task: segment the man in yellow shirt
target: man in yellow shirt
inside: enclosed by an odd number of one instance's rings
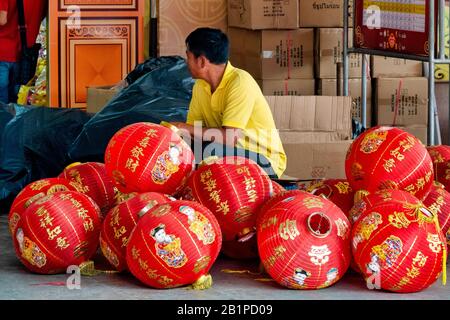
[[[229,44],[228,37],[220,29],[202,28],[197,28],[186,39],[187,53],[187,65],[192,77],[196,80],[193,90],[186,123],[174,122],[173,124],[182,130],[187,130],[195,140],[214,143],[203,145],[201,158],[205,158],[211,155],[224,156],[230,156],[235,155],[244,156],[256,162],[273,178],[280,177],[286,168],[286,156],[269,106],[257,83],[248,72],[234,67],[228,62]],[[195,150],[196,161],[201,160]]]

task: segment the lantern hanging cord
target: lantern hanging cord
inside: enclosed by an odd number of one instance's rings
[[[264,282],[273,282],[276,280],[269,278],[256,278],[253,280],[257,281]]]
[[[203,290],[208,289],[212,286],[213,282],[211,275],[207,274],[209,275],[203,275],[191,285],[191,288],[195,290]]]
[[[111,274],[118,273],[118,271],[114,270],[101,270],[95,269],[94,261],[88,261],[81,263],[79,266],[80,270],[80,274],[84,276],[95,276],[99,274]]]
[[[445,287],[447,278],[446,272],[447,266],[447,250],[446,245],[447,244],[443,243],[443,270],[442,283]]]
[[[443,249],[443,253],[442,260],[443,258],[442,265],[442,283],[445,287],[446,284],[447,276],[446,272],[447,266],[446,267],[447,261],[447,246],[445,242],[442,242]],[[441,230],[437,214],[433,214],[434,221],[436,226],[436,230],[439,231]]]
[[[226,269],[222,269],[221,272],[233,274],[243,274],[247,273],[251,275],[260,275],[264,272],[253,272],[249,270],[238,270]]]

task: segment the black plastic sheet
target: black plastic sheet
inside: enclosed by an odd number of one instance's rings
[[[129,86],[123,89],[98,113],[94,115],[90,121],[85,124],[80,134],[70,149],[69,155],[73,161],[104,161],[104,155],[108,142],[116,132],[127,125],[138,122],[148,122],[159,123],[163,121],[186,121],[187,113],[194,83],[184,59],[178,56],[153,58],[138,66],[130,74]]]
[[[4,209],[9,207],[14,197],[30,182],[43,178],[57,176],[72,161],[68,156],[68,150],[81,131],[84,124],[89,120],[91,116],[82,111],[74,109],[62,109],[42,107],[27,107],[12,104],[0,106],[0,131],[1,135],[0,146],[0,207],[3,213]]]
[[[116,132],[128,124],[144,121],[158,123],[162,121],[185,121],[192,93],[193,82],[184,59],[178,56],[167,57],[152,58],[139,65],[128,75],[127,80],[130,84],[116,95],[101,112],[94,115],[79,110],[0,104],[0,214],[6,213],[16,195],[28,184],[39,179],[58,176],[68,164],[77,161],[104,161],[104,152],[109,141]]]

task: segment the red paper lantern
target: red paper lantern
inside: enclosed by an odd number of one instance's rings
[[[77,183],[82,187],[80,191],[91,197],[98,205],[102,213],[106,213],[115,203],[115,189],[114,184],[106,173],[105,165],[103,163],[93,162],[88,162],[84,163],[75,163],[68,166],[58,177],[64,178]]]
[[[392,194],[391,199],[379,201],[367,208],[365,212],[353,226],[352,231],[352,250],[354,259],[369,286],[395,292],[417,292],[426,288],[436,281],[442,270],[446,247],[445,238],[438,225],[437,216],[432,213],[416,198],[407,192],[397,191],[404,193],[403,198],[396,197]]]
[[[127,193],[123,193],[116,189],[115,200],[114,206],[120,205],[119,204],[132,198],[138,194],[137,192]]]
[[[359,218],[365,214],[366,210],[370,209],[375,203],[383,201],[389,201],[393,199],[397,199],[401,201],[408,202],[411,198],[411,194],[400,190],[387,189],[385,190],[381,190],[374,193],[363,196],[361,198],[356,200],[354,205],[349,212],[348,216],[349,220],[352,225],[356,223],[359,219]],[[356,272],[360,273],[359,267],[354,260],[352,255],[352,260],[350,266]]]
[[[349,212],[349,221],[353,224],[365,213],[367,209],[374,205],[376,203],[382,201],[389,201],[394,198],[404,202],[408,202],[411,198],[409,193],[406,193],[400,190],[392,189],[387,189],[385,190],[381,190],[374,193],[363,196],[359,199],[356,197],[354,206],[352,208]]]
[[[140,217],[150,210],[153,206],[175,200],[168,195],[152,192],[135,195],[127,200],[123,201],[108,212],[102,225],[100,236],[100,246],[103,254],[107,259],[118,271],[122,271],[127,268],[126,261],[126,247],[130,235]]]
[[[431,191],[428,196],[423,202],[428,209],[430,211],[438,217],[439,224],[442,232],[446,235],[450,228],[450,193],[445,190],[442,184],[436,182],[432,187]]]
[[[420,199],[424,199],[430,190],[433,182],[433,167],[431,159],[426,149],[416,137],[398,128],[377,126],[369,129],[360,135],[352,144],[348,151],[345,163],[345,169],[347,178],[354,191],[364,190],[372,193],[378,190],[387,189],[396,189],[408,191]]]
[[[211,278],[208,274],[209,270],[220,252],[222,238],[219,224],[213,214],[205,207],[195,202],[181,200],[159,205],[153,208],[139,220],[130,237],[127,249],[127,265],[134,276],[147,285],[156,288],[172,288],[192,284],[194,288],[203,289],[211,286]]]
[[[67,268],[72,265],[78,265],[88,260],[96,251],[98,246],[100,227],[100,210],[90,197],[78,192],[63,191],[40,198],[27,208],[18,224],[14,235],[17,257],[29,270],[36,273],[45,274],[65,273]]]
[[[163,126],[151,123],[141,122],[126,126],[117,132],[109,142],[105,152],[105,160],[106,172],[113,180],[120,191],[125,193],[138,192],[158,192],[168,194],[174,194],[182,186],[183,182],[192,171],[193,167],[194,156],[189,146],[172,130]]]
[[[436,146],[428,146],[427,149],[432,159],[434,165],[435,179],[439,182],[444,185],[445,189],[450,192],[450,146],[444,145],[440,145]]]
[[[434,163],[441,163],[450,161],[450,146],[446,145],[436,145],[432,146],[428,146],[426,147],[428,151],[433,162]]]
[[[446,190],[450,192],[450,161],[445,162],[447,163],[441,163],[435,164],[435,172],[436,180],[442,184],[445,188]]]
[[[265,269],[274,280],[283,286],[294,289],[315,289],[327,287],[338,281],[348,269],[350,261],[350,224],[344,213],[334,204],[329,200],[301,191],[290,191],[273,197],[268,203],[261,208],[261,215],[258,219],[257,232],[258,251]]]
[[[307,188],[306,191],[315,195],[319,196],[323,196],[335,204],[347,215],[353,205],[354,199],[354,193],[348,181],[344,179],[327,179],[325,180],[320,180],[312,182]]]
[[[273,191],[272,195],[275,195],[282,192],[286,191],[286,189],[278,183],[272,180],[272,185]]]
[[[15,198],[11,206],[8,218],[10,233],[14,236],[17,225],[22,216],[24,211],[35,201],[47,195],[63,191],[75,191],[79,190],[80,186],[66,179],[60,178],[45,178],[31,183],[26,186],[22,190]]]
[[[222,158],[212,157],[200,165],[196,171],[189,178],[187,184],[187,188],[191,194],[187,198],[191,197],[205,206],[212,211],[218,220],[222,230],[223,236],[225,241],[237,240],[243,240],[250,237],[255,234],[257,208],[273,195],[273,187],[272,182],[265,172],[254,161],[241,157],[226,157]]]

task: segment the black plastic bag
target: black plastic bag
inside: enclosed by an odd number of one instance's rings
[[[108,143],[116,132],[127,125],[138,122],[148,122],[159,123],[163,121],[186,121],[187,113],[192,93],[192,89],[194,82],[187,68],[185,60],[178,56],[153,58],[140,65],[131,73],[134,80],[129,86],[123,89],[98,113],[94,115],[90,121],[85,124],[83,129],[69,151],[69,155],[72,160],[81,162],[90,161],[104,161],[104,153]]]
[[[68,150],[80,132],[84,124],[90,119],[90,115],[82,111],[74,109],[62,109],[42,107],[27,107],[11,104],[7,107],[3,106],[0,110],[0,120],[1,124],[0,161],[0,206],[3,212],[9,206],[16,195],[30,182],[47,177],[54,177],[61,173],[64,168],[72,162],[68,155]],[[10,116],[10,120],[6,121]]]

